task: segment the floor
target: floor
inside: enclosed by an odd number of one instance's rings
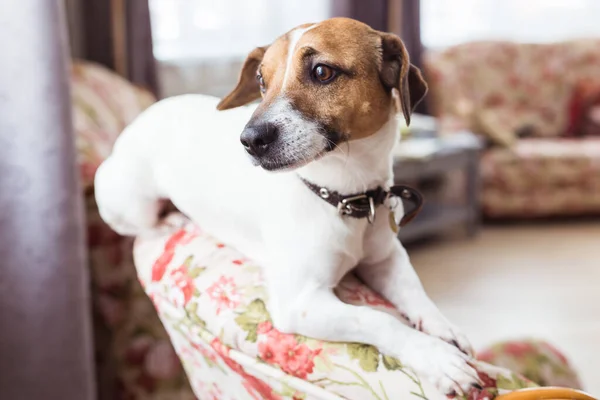
[[[582,376],[587,392],[600,395],[600,220],[557,223],[515,224],[485,227],[477,238],[470,240],[459,236],[410,246],[409,253],[427,291],[447,317],[466,332],[475,348],[481,348],[494,341],[512,338],[532,337],[548,339],[563,350]]]

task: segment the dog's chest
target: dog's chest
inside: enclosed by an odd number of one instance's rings
[[[366,221],[357,219],[345,218],[340,221],[339,226],[335,227],[333,233],[336,238],[331,243],[333,244],[332,249],[336,255],[338,268],[335,273],[335,283],[339,282],[346,274],[358,265],[365,255],[366,237],[368,231]]]

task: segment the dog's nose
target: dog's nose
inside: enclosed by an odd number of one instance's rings
[[[277,127],[273,124],[265,124],[261,126],[254,126],[246,127],[240,137],[240,141],[248,153],[253,156],[259,157],[265,154],[268,150],[270,145],[277,139],[278,133]]]

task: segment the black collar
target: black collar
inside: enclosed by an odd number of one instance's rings
[[[367,218],[371,224],[375,218],[375,211],[378,206],[382,205],[391,197],[397,197],[403,202],[404,210],[404,214],[399,225],[403,226],[412,220],[421,209],[423,202],[422,196],[417,190],[405,185],[396,185],[386,190],[381,187],[364,192],[348,195],[343,195],[339,193],[320,186],[301,178],[301,179],[308,188],[326,202],[336,207],[340,215],[344,215],[356,218]]]

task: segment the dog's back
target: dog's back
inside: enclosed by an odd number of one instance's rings
[[[258,168],[254,168],[239,142],[239,135],[256,106],[248,106],[220,112],[215,108],[220,99],[203,95],[183,95],[160,101],[141,114],[119,137],[109,158],[102,164],[96,176],[96,195],[102,217],[110,219],[110,209],[129,208],[128,213],[134,219],[115,227],[119,233],[133,235],[140,233],[140,227],[152,228],[159,213],[154,199],[158,197],[170,199],[176,207],[196,221],[202,221],[202,226],[217,236],[224,230],[231,242],[255,255],[260,246],[253,238],[259,237],[258,226],[250,221],[248,216],[254,215],[258,218],[269,218],[268,213],[260,208],[265,203],[260,197],[270,195],[256,189],[260,187],[278,187],[285,196],[285,173],[270,174]],[[132,185],[133,180],[144,184]]]

